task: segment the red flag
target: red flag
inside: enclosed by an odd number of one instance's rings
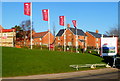
[[[48,21],[48,16],[49,12],[48,14],[48,9],[43,9],[42,12],[43,16],[43,20],[46,21]]]
[[[72,22],[74,26],[75,28],[76,26],[76,20],[72,20]]]
[[[30,16],[31,12],[31,3],[24,3],[24,14]]]
[[[62,16],[59,16],[59,24],[62,26],[64,26],[64,18],[66,17]]]

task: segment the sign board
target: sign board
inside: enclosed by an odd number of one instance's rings
[[[117,48],[118,50],[117,46],[117,41],[118,43],[117,39],[119,38],[115,37],[101,37],[101,55],[104,56],[113,56],[117,54]]]

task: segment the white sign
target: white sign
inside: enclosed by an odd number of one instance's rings
[[[115,37],[101,37],[101,55],[104,56],[113,56],[117,54],[117,48],[118,50],[117,45],[117,39],[119,38]]]

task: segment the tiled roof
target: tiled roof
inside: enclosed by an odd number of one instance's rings
[[[41,32],[33,34],[33,38],[41,38],[49,32],[47,31],[43,32]]]
[[[78,29],[77,30],[77,35],[86,36],[86,34],[82,31],[84,30]],[[73,32],[76,36],[76,29],[74,28],[68,28]]]
[[[81,29],[77,29],[77,35],[86,36],[86,35]],[[56,36],[61,36],[64,32],[65,29],[61,29],[57,34]],[[69,29],[76,35],[76,29],[74,28],[70,28],[72,27],[68,28]]]
[[[96,38],[100,38],[102,35],[102,34],[96,33],[97,32],[86,31]],[[103,35],[105,37],[107,37],[107,35]]]
[[[62,36],[62,34],[63,34],[65,29],[61,29],[57,34],[56,36]]]

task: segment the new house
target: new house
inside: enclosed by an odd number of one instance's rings
[[[97,29],[96,32],[87,31],[86,34],[88,36],[87,39],[88,40],[87,43],[88,47],[100,48],[100,39],[102,35],[102,33],[101,35]],[[106,36],[105,34],[104,36]]]
[[[62,29],[57,33],[55,42],[56,46],[63,46],[65,44],[67,46],[76,46],[83,47],[81,48],[87,47],[87,36],[83,31],[83,30],[70,27],[70,25],[68,24],[66,29]]]
[[[54,40],[54,37],[53,34],[50,31],[38,32],[38,33],[35,33],[33,34],[33,45],[46,45],[47,46],[49,45],[49,41],[50,41],[50,44],[52,44]],[[50,40],[49,40],[50,39]]]

